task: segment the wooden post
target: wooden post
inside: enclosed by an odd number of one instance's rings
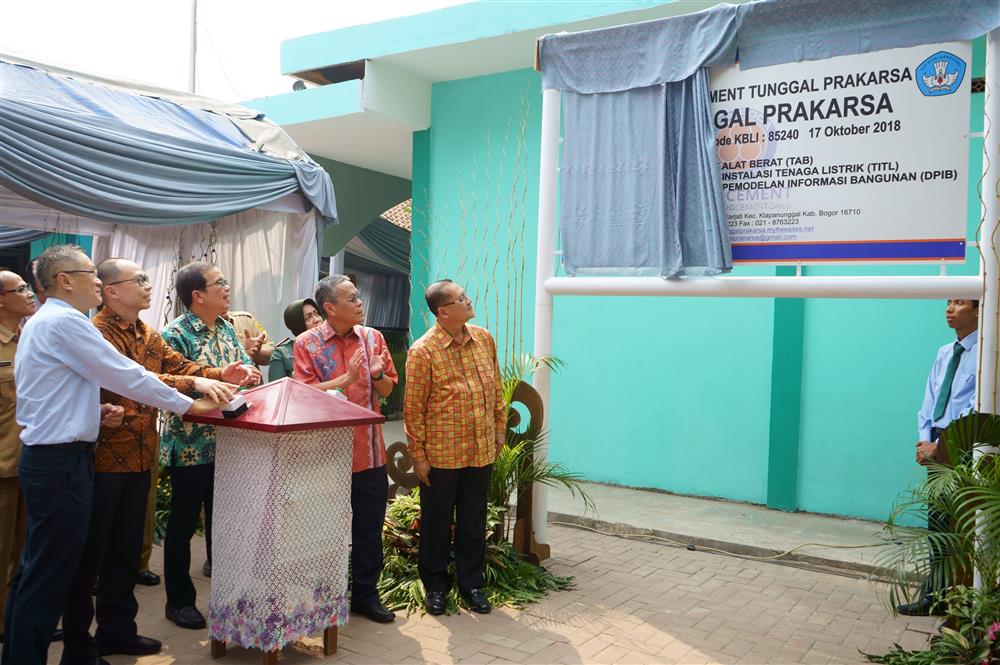
[[[338,629],[336,625],[326,627],[323,634],[323,650],[324,656],[329,656],[335,653],[337,649]]]
[[[226,653],[227,643],[224,641],[212,639],[211,642],[211,659],[217,659],[222,658]]]

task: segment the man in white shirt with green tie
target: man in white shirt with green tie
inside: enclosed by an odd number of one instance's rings
[[[937,460],[941,433],[953,421],[976,409],[979,301],[975,300],[955,299],[948,301],[945,314],[947,325],[955,331],[957,339],[940,347],[926,383],[924,399],[918,414],[918,440],[916,446],[916,463],[926,465]],[[916,601],[899,606],[897,610],[901,615],[924,616],[933,611],[933,594],[942,588],[942,572],[939,566],[945,554],[932,548],[930,554],[930,574],[921,587],[921,595]],[[928,510],[928,527],[931,531],[940,532],[949,530],[946,518],[935,511]]]

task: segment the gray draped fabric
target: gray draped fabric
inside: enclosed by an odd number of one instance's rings
[[[28,243],[46,236],[48,232],[43,230],[27,229],[0,225],[0,248],[5,248]]]
[[[107,222],[147,224],[176,224],[212,220],[267,204],[299,191],[326,221],[335,222],[336,210],[332,183],[325,171],[311,160],[279,157],[262,151],[261,138],[250,139],[241,128],[252,122],[261,126],[261,137],[282,130],[258,119],[240,118],[240,124],[225,114],[59,76],[24,65],[0,62],[0,127],[0,184],[21,195],[60,211]]]
[[[741,6],[743,17],[738,36],[740,65],[744,69],[797,61],[810,60],[939,42],[974,39],[1000,26],[1000,1],[992,0],[765,0]]]
[[[564,268],[568,274],[612,274],[677,276],[683,274],[713,274],[732,268],[721,190],[712,185],[721,181],[714,152],[714,134],[707,111],[707,73],[699,69],[687,80],[612,93],[583,95],[564,92],[564,148],[561,175],[561,229]]]
[[[705,11],[602,29],[564,34],[546,35],[539,40],[539,50],[543,87],[579,93],[600,93],[621,91],[687,79],[701,67],[734,62],[736,55],[736,37],[741,15],[737,5],[719,5]]]
[[[665,277],[726,272],[733,267],[721,191],[721,177],[716,159],[705,65],[733,61],[739,12],[735,6],[722,5],[694,14],[601,30],[543,37],[540,48],[543,86],[561,89],[564,124],[560,223],[564,268],[568,274],[660,275]]]

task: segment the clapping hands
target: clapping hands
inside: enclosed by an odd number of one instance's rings
[[[384,348],[381,353],[372,357],[369,364],[370,374],[372,378],[379,376],[383,373],[386,367],[390,366],[391,362],[391,357],[387,348]]]

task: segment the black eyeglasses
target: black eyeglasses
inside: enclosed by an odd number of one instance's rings
[[[141,273],[131,279],[120,280],[108,283],[104,286],[116,285],[131,282],[135,282],[138,286],[142,287],[150,284],[151,282],[150,278],[145,273]]]
[[[13,289],[6,289],[1,292],[4,293],[20,293],[18,294],[32,293],[31,287],[27,284],[23,284]]]
[[[83,273],[87,273],[92,275],[96,275],[97,271],[94,267],[90,269],[84,269],[66,270],[60,271],[56,274],[66,274]]]
[[[221,278],[214,282],[206,285],[206,289],[212,286],[219,286],[226,289],[230,284],[228,280],[224,278]]]

